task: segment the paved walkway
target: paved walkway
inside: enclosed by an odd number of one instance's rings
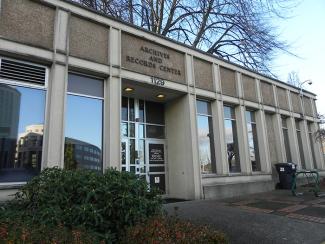
[[[325,242],[325,197],[317,198],[310,194],[306,194],[301,197],[295,197],[291,195],[290,191],[284,190],[278,190],[260,194],[249,195],[242,197],[220,200],[205,200],[181,202],[166,204],[165,207],[169,214],[176,215],[181,218],[188,219],[194,222],[202,224],[208,224],[226,233],[230,239],[231,243],[251,244],[254,243],[273,243],[302,243],[319,244]]]

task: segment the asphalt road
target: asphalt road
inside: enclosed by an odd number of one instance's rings
[[[207,224],[217,229],[226,233],[231,243],[250,244],[266,244],[270,243],[275,244],[289,243],[310,244],[319,244],[325,241],[325,224],[314,223],[271,214],[249,212],[238,208],[226,206],[222,203],[214,200],[202,200],[198,201],[191,201],[166,204],[165,208],[170,215],[176,215],[180,218],[190,220],[195,223],[202,224]]]

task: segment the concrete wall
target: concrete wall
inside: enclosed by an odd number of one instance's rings
[[[313,116],[313,113],[311,101],[310,99],[304,96],[303,98],[303,102],[305,114],[309,116]]]
[[[70,19],[69,47],[70,55],[76,57],[104,64],[108,64],[108,59],[109,31],[107,25],[106,27],[97,23],[72,15]]]
[[[273,106],[275,106],[275,101],[274,97],[273,88],[271,84],[261,81],[260,84],[262,96],[263,104]]]
[[[229,177],[222,182],[221,179],[217,182],[213,182],[208,179],[203,182],[203,195],[204,199],[220,199],[240,196],[242,195],[256,193],[265,192],[270,191],[275,189],[275,185],[270,176],[268,175],[264,175],[262,176],[235,176]]]
[[[185,59],[184,54],[173,49],[165,47],[141,38],[123,32],[121,38],[122,66],[123,67],[129,70],[156,77],[181,83],[185,83]]]
[[[291,100],[293,111],[297,113],[301,113],[303,112],[302,110],[301,101],[300,97],[298,93],[294,93],[292,92],[290,93],[291,97]]]
[[[289,110],[289,103],[286,91],[285,89],[279,87],[278,86],[276,90],[277,92],[277,96],[279,107],[282,109]]]
[[[245,75],[243,75],[242,78],[243,85],[244,97],[247,101],[248,100],[252,101],[257,102],[257,94],[256,83],[255,79],[249,76]]]
[[[212,64],[203,60],[195,58],[194,59],[194,71],[195,75],[196,87],[199,88],[211,91],[214,91],[215,89],[213,82],[212,68]]]
[[[55,14],[55,9],[29,0],[1,0],[0,25],[0,37],[17,42],[31,45],[48,49],[53,49],[54,26]]]
[[[191,116],[191,109],[194,113],[193,107],[195,100],[191,99],[191,95],[186,95],[166,104],[165,109],[167,143],[168,165],[169,196],[176,198],[191,199],[200,198],[200,179],[198,157],[198,152],[195,127],[193,131],[192,124],[193,120]]]
[[[236,97],[238,96],[236,82],[236,75],[235,71],[222,67],[220,67],[220,76],[222,92],[225,95]]]

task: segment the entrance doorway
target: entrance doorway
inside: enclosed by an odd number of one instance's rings
[[[132,98],[122,97],[121,139],[121,166],[122,171],[132,172],[139,176],[144,178],[152,186],[158,187],[161,190],[166,193],[166,145],[165,134],[164,111],[164,104]]]

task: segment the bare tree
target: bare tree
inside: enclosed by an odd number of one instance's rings
[[[175,40],[203,50],[209,53],[230,61],[236,62],[247,67],[263,73],[271,74],[270,65],[276,51],[283,51],[288,52],[288,46],[284,41],[280,40],[275,27],[271,24],[270,20],[276,18],[286,18],[287,11],[295,6],[297,0],[198,0],[194,1],[188,0],[73,0],[84,5],[112,16]]]
[[[300,87],[301,84],[298,72],[296,71],[291,71],[288,75],[287,83],[293,85],[297,87]]]

